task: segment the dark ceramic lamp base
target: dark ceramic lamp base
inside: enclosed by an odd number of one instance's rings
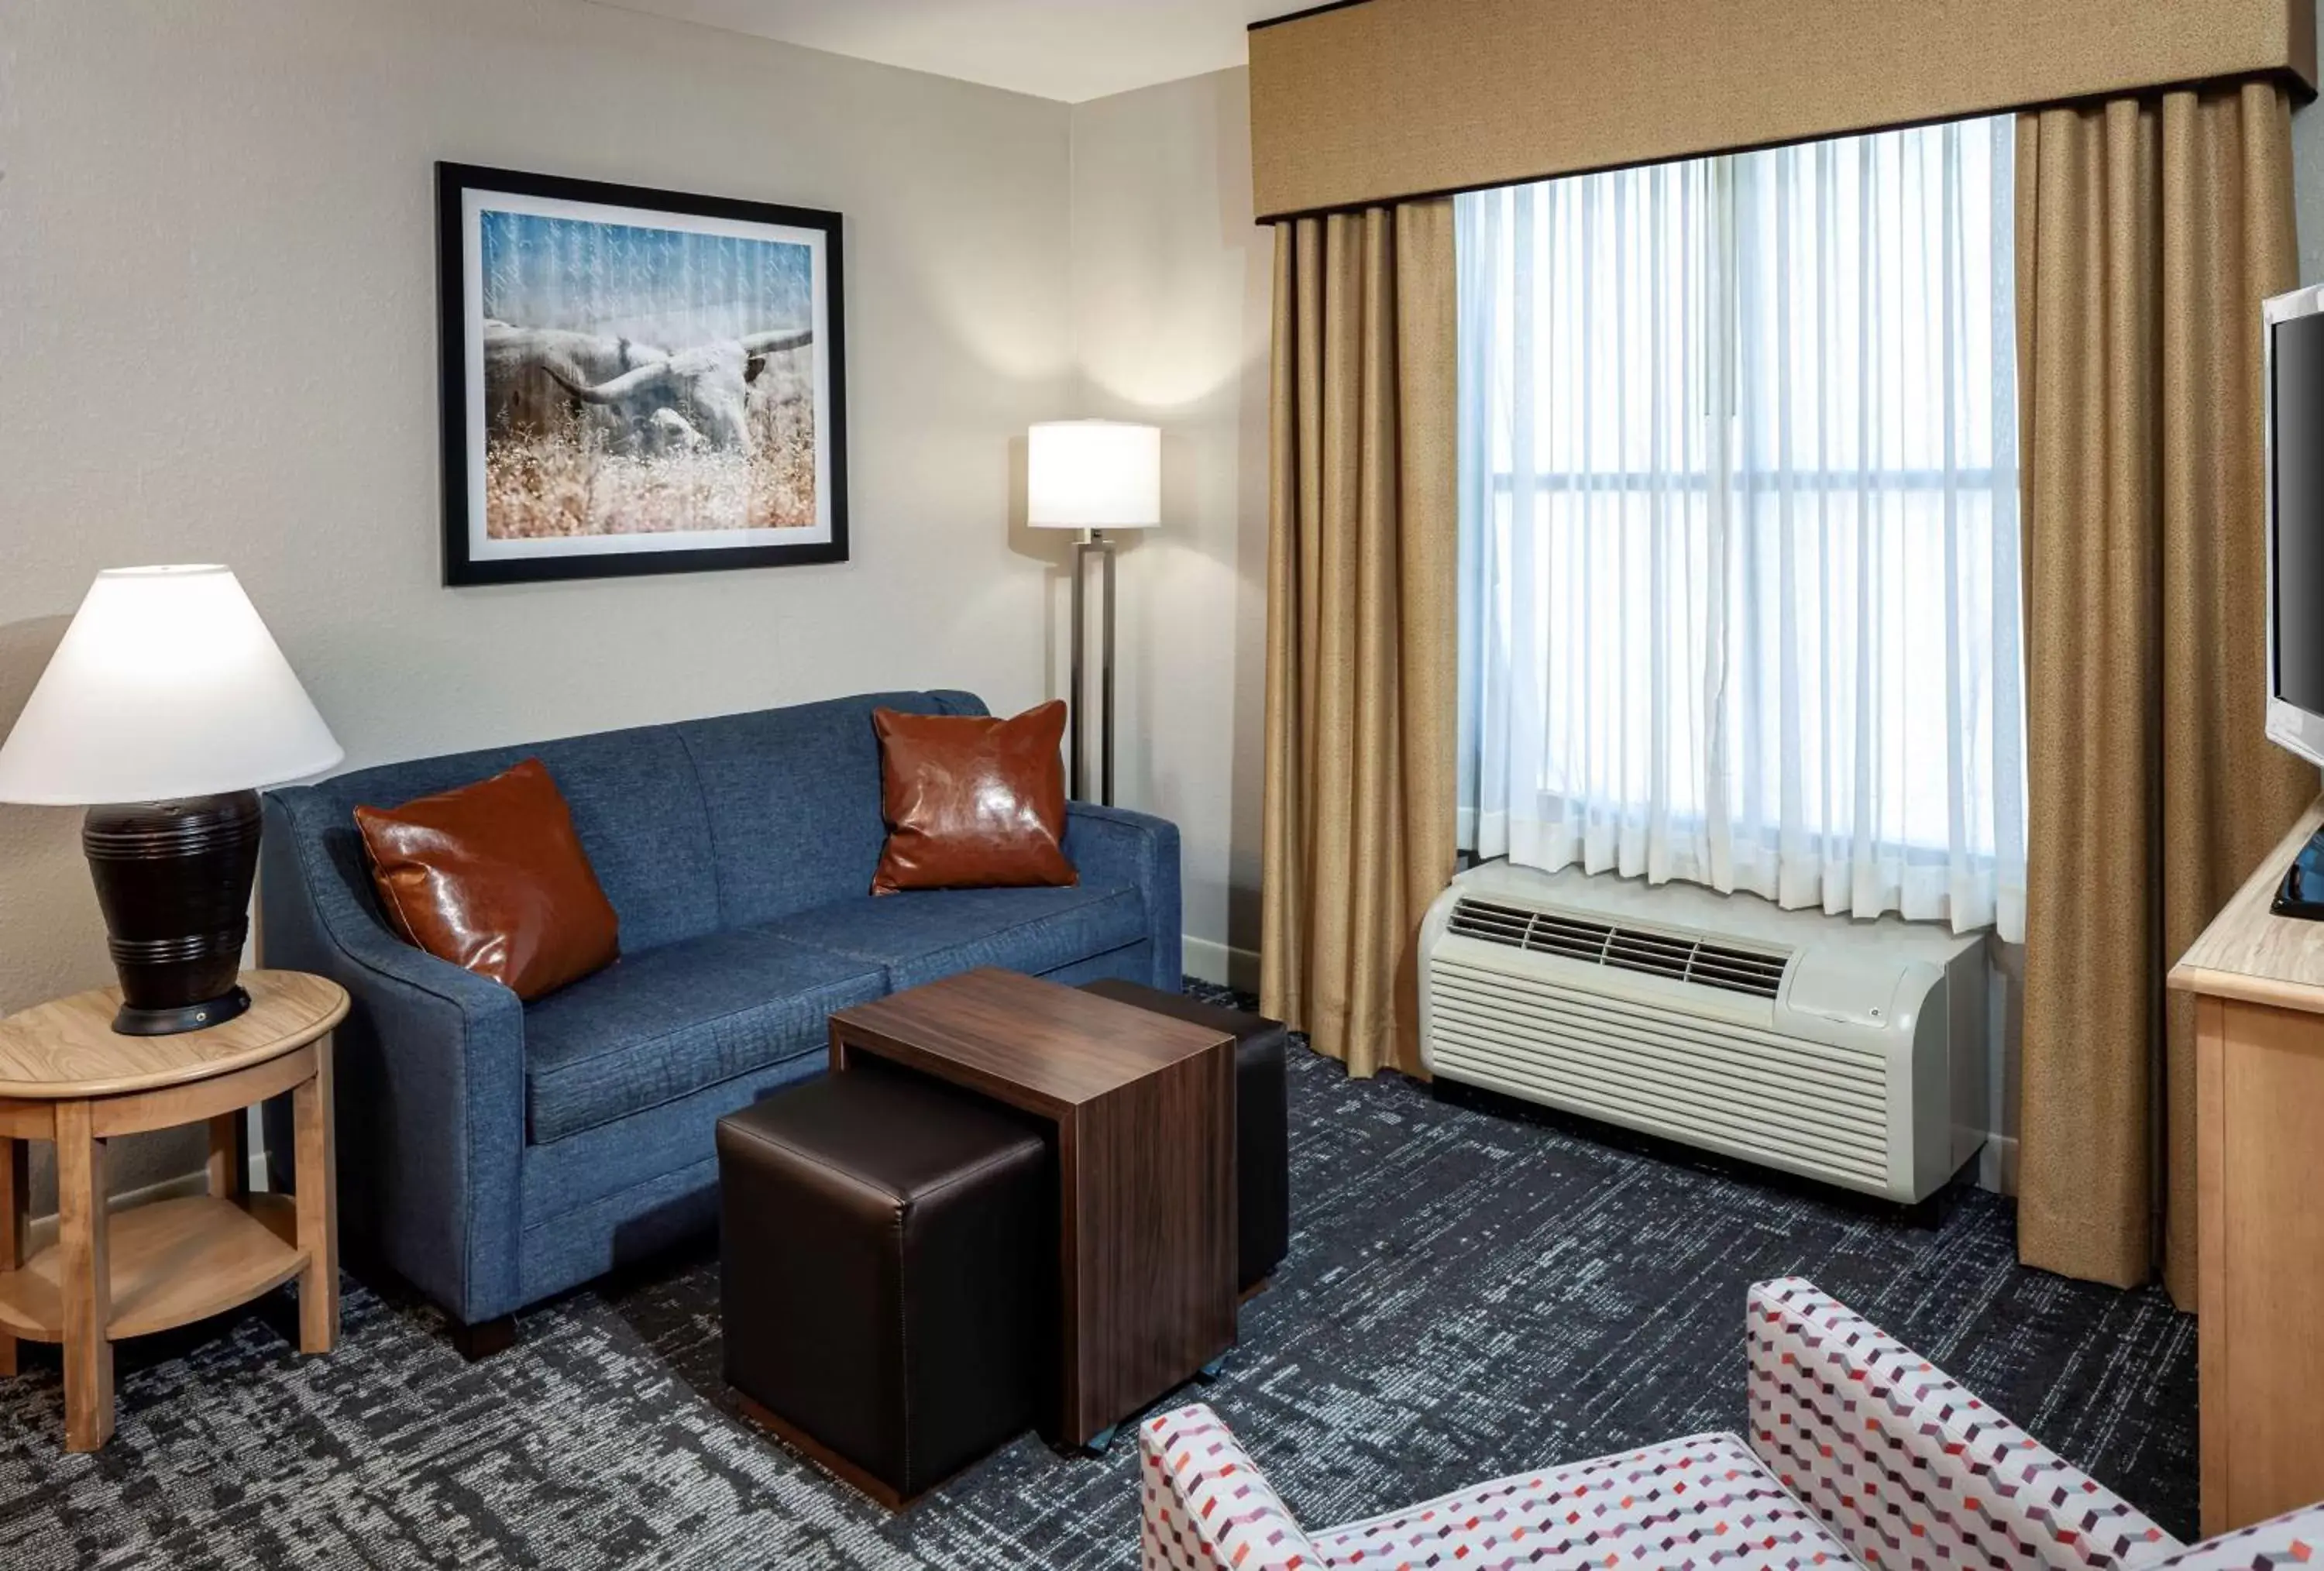
[[[82,835],[124,998],[113,1028],[123,1035],[158,1036],[204,1029],[233,1019],[249,1008],[249,996],[236,983],[248,932],[248,907],[255,873],[262,820],[256,792],[243,791],[166,801],[90,808]]]

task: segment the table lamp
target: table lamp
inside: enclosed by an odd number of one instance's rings
[[[1088,560],[1093,554],[1102,561],[1104,597],[1100,668],[1101,804],[1111,804],[1113,788],[1113,704],[1115,571],[1114,546],[1103,537],[1106,530],[1155,527],[1160,522],[1160,430],[1155,426],[1096,420],[1037,423],[1029,429],[1028,443],[1028,522],[1032,528],[1082,529],[1084,538],[1075,545],[1071,641],[1069,769],[1069,796],[1084,799],[1085,744],[1083,719]]]
[[[217,565],[111,568],[98,574],[0,751],[0,802],[88,807],[82,835],[124,998],[113,1028],[124,1035],[161,1036],[217,1025],[246,1011],[249,996],[237,984],[262,826],[256,789],[321,772],[344,755],[231,570]]]

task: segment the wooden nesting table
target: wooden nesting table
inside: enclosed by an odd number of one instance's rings
[[[1010,1105],[1051,1129],[1059,1169],[1059,1319],[1055,1405],[1045,1428],[1061,1444],[1102,1449],[1119,1421],[1221,1358],[1236,1340],[1235,1048],[1231,1037],[1171,1017],[1015,973],[987,969],[963,973],[834,1013],[829,1023],[833,1072],[865,1058],[890,1061]]]
[[[19,1339],[63,1344],[67,1451],[95,1451],[114,1431],[112,1341],[168,1329],[220,1313],[297,1278],[301,1353],[328,1352],[337,1339],[338,1315],[332,1140],[330,1031],[347,1012],[347,994],[334,982],[300,973],[262,970],[242,975],[253,1003],[244,1015],[209,1029],[167,1037],[124,1037],[110,1029],[119,993],[112,988],[85,993],[0,1020],[0,1374],[15,1374]],[[156,1202],[106,1215],[106,1142],[108,1138],[195,1123],[209,1125],[208,1194]],[[243,1109],[288,1091],[293,1095],[297,1197],[245,1193],[241,1132]],[[56,1243],[32,1253],[27,1240],[27,1141],[54,1141],[60,1200]]]

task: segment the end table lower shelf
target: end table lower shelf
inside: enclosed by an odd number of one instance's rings
[[[109,1220],[110,1315],[105,1333],[108,1340],[148,1335],[200,1320],[242,1304],[300,1275],[310,1257],[298,1244],[296,1206],[288,1196],[254,1193],[239,1201],[202,1195],[152,1203],[118,1211]],[[65,1329],[61,1248],[51,1243],[14,1271],[0,1271],[0,1329],[23,1340],[62,1342]]]

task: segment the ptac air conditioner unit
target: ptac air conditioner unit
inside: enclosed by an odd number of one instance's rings
[[[1421,1008],[1424,1060],[1434,1075],[1899,1201],[1920,1201],[1941,1187],[1983,1144],[1988,1108],[1986,938],[1888,918],[1871,922],[1784,910],[1751,895],[1725,896],[1699,886],[1488,864],[1462,874],[1433,905],[1423,930]]]

